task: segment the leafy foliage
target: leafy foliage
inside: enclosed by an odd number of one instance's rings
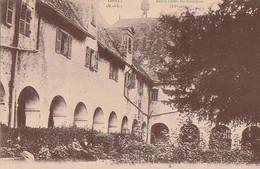
[[[161,16],[160,21],[163,27],[166,27],[170,31],[172,45],[167,44],[166,48],[170,56],[170,62],[165,65],[167,71],[159,74],[161,80],[170,81],[174,84],[175,90],[164,90],[170,96],[174,96],[174,98],[168,101],[168,104],[172,104],[181,112],[198,114],[199,119],[210,120],[217,123],[228,123],[232,122],[236,124],[243,122],[250,123],[260,123],[260,118],[259,114],[260,108],[259,99],[260,101],[260,73],[259,69],[260,59],[259,55],[260,51],[259,45],[260,43],[260,26],[259,22],[260,16],[260,1],[256,0],[225,0],[219,4],[219,9],[214,11],[210,9],[206,14],[197,16],[195,12],[188,9],[179,17],[175,16],[165,15]]]
[[[200,162],[214,163],[218,162],[227,163],[252,163],[259,162],[257,158],[257,154],[253,151],[244,147],[244,149],[238,150],[211,150],[203,151],[201,146],[194,147],[189,144],[181,144],[182,140],[177,140],[178,143],[173,144],[170,140],[167,142],[159,142],[155,145],[148,144],[136,139],[130,135],[112,134],[99,133],[95,131],[90,131],[82,129],[72,128],[55,128],[51,129],[35,128],[13,129],[1,124],[1,151],[0,158],[13,157],[18,157],[17,153],[11,146],[16,142],[18,133],[20,133],[21,140],[19,142],[21,146],[26,148],[26,150],[35,155],[36,159],[59,160],[68,160],[72,159],[75,160],[75,157],[69,145],[74,138],[78,139],[87,137],[89,142],[93,145],[92,151],[92,155],[101,159],[110,159],[117,163],[132,163],[130,164],[151,162],[156,163],[158,162],[163,163],[167,163],[171,162],[178,163],[187,162],[191,163]],[[39,148],[48,145],[51,154],[50,158],[39,158],[42,156],[47,156],[39,152]],[[82,158],[80,154],[78,158]]]

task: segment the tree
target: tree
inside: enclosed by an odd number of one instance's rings
[[[174,84],[175,90],[165,90],[165,93],[175,98],[167,101],[168,104],[173,104],[180,112],[196,114],[200,120],[205,119],[218,123],[231,123],[238,124],[243,122],[250,123],[260,123],[260,117],[260,21],[260,0],[224,0],[219,4],[219,8],[216,10],[209,9],[204,15],[196,15],[196,13],[188,9],[179,17],[168,15],[164,15],[160,17],[161,24],[172,32],[171,37],[172,43],[165,46],[171,58],[170,63],[166,65],[167,71],[159,74],[161,80],[170,81]]]

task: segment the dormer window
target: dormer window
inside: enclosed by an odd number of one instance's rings
[[[129,35],[128,40],[128,51],[131,55],[132,54],[132,50],[133,46],[132,48],[133,44],[133,41],[131,37]]]
[[[128,50],[127,49],[127,36],[128,35],[124,34],[122,36],[122,46],[124,51]]]

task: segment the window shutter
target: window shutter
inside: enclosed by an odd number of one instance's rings
[[[72,38],[70,35],[68,38],[68,58],[71,59],[72,45]]]
[[[31,11],[28,9],[26,9],[26,13],[25,24],[25,35],[29,36],[31,32],[30,29],[31,14]]]
[[[90,67],[93,68],[94,68],[95,60],[94,56],[94,52],[91,48],[90,53]]]
[[[90,49],[88,46],[86,49],[86,61],[85,66],[88,67],[90,66]]]
[[[99,55],[97,51],[95,53],[95,68],[96,72],[98,69],[98,65]]]
[[[130,77],[131,78],[130,81],[131,79],[130,87],[131,89],[135,89],[136,87],[136,74],[134,74],[132,73]]]
[[[109,79],[112,79],[113,74],[113,70],[112,63],[110,61],[110,66],[109,75]]]
[[[56,32],[56,48],[55,49],[57,53],[61,53],[61,43],[62,33],[57,27]]]
[[[115,81],[118,82],[118,67],[115,67]]]
[[[129,87],[129,73],[126,73],[125,76],[125,87]]]
[[[25,34],[25,25],[26,13],[26,9],[27,9],[26,5],[23,4],[22,7],[20,18],[20,32],[21,34]]]

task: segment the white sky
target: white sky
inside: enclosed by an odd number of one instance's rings
[[[141,4],[143,0],[99,0],[99,9],[101,13],[105,19],[109,24],[113,24],[114,23],[119,19],[119,14],[121,18],[121,19],[132,18],[141,18],[142,16],[142,12],[140,9]],[[192,7],[196,7],[203,8],[204,10],[213,5],[213,7],[217,5],[217,3],[221,1],[222,0],[148,0],[148,1],[150,5],[150,9],[148,12],[148,17],[154,18],[158,18],[160,15],[160,13],[175,13],[179,10],[185,5],[191,6]],[[117,5],[122,6],[120,7],[108,7],[108,4],[112,6]],[[118,1],[120,2],[115,2]],[[184,2],[179,2],[182,1]]]

